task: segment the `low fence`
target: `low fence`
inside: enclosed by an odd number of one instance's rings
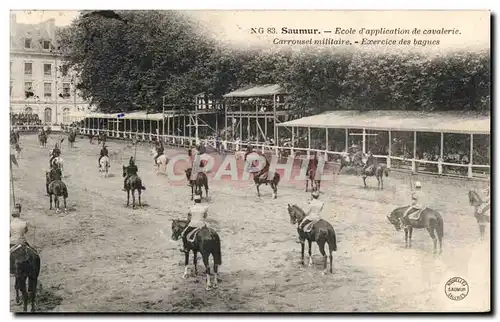
[[[345,152],[332,151],[297,147],[283,147],[260,142],[227,141],[221,140],[217,141],[214,139],[210,140],[202,139],[197,142],[196,138],[191,137],[168,135],[161,135],[150,133],[138,133],[127,131],[104,130],[80,128],[79,133],[83,135],[96,135],[101,132],[105,133],[109,138],[122,139],[129,139],[138,138],[139,140],[152,142],[159,138],[165,145],[169,146],[187,148],[193,146],[197,143],[203,143],[222,153],[233,153],[241,150],[249,144],[251,144],[257,149],[265,153],[274,153],[279,156],[285,157],[289,155],[299,156],[302,155],[308,157],[311,153],[318,152],[326,155],[328,163],[339,164],[339,159],[343,156]],[[490,176],[490,165],[479,165],[470,163],[466,164],[445,162],[440,160],[436,161],[424,160],[385,155],[374,155],[379,161],[387,164],[388,168],[398,171],[424,174],[448,176],[479,179],[488,179]]]

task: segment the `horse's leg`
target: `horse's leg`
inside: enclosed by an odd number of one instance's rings
[[[218,266],[215,261],[215,257],[214,260],[214,268],[213,266],[214,274],[214,282],[213,284],[214,288],[218,288]]]
[[[184,273],[182,277],[184,279],[186,279],[188,276],[188,272],[189,256],[189,251],[186,251],[185,254],[185,268]]]
[[[37,291],[37,278],[28,277],[28,294],[29,298],[31,301],[31,312],[35,312],[36,293]]]
[[[303,240],[300,241],[301,245],[301,263],[304,267],[304,259],[305,245],[305,241]]]
[[[15,286],[16,298],[16,304],[20,304],[19,291],[19,280],[16,275],[15,280],[15,284],[14,288]]]
[[[485,230],[485,225],[481,223],[479,223],[480,239],[482,241],[484,240]]]
[[[193,250],[193,258],[194,270],[196,276],[198,272],[197,271],[197,251],[195,250]]]
[[[136,206],[135,205],[135,189],[133,188],[131,189],[132,193],[132,198],[133,203],[132,205],[134,210]]]
[[[207,281],[206,288],[207,291],[210,290],[211,286],[210,275],[209,256],[209,254],[203,254],[203,261],[206,268],[206,277]]]
[[[192,192],[191,200],[195,199],[194,198],[194,184],[191,184],[191,188]]]
[[[67,198],[65,197],[63,197],[64,207],[64,211],[66,214],[67,210]]]
[[[383,172],[380,178],[381,188],[382,191],[384,189],[383,184]]]
[[[405,248],[408,248],[408,233],[409,235],[408,229],[405,228],[404,230],[405,234]]]
[[[141,198],[141,189],[138,189],[138,197],[139,207],[142,207]]]
[[[379,177],[377,176],[376,175],[377,181],[377,188],[380,189],[381,182]]]
[[[363,177],[364,186],[366,189],[367,186],[366,181],[366,177]]]
[[[312,266],[313,262],[312,257],[312,252],[311,247],[312,249],[312,243],[308,238],[308,247],[309,261],[308,265],[311,266]]]
[[[325,240],[321,240],[317,242],[321,255],[322,253],[323,259],[323,268],[322,275],[326,275],[327,271],[327,256],[325,250]]]
[[[54,205],[56,209],[56,213],[59,213],[60,210],[59,207],[60,209],[59,204],[59,198],[57,194],[55,194],[54,197]]]
[[[19,287],[22,294],[23,302],[23,311],[26,312],[27,312],[28,300],[28,295],[26,287],[26,276],[23,276],[19,278]]]
[[[52,210],[52,195],[53,194],[49,193],[50,205],[49,211],[50,210]]]
[[[308,188],[309,180],[310,179],[306,178],[306,187],[305,192],[308,192]]]
[[[258,183],[256,183],[257,194],[259,198],[260,196],[260,192],[259,188],[260,184]]]
[[[409,227],[409,248],[413,247],[412,246],[412,236],[413,228],[411,227]]]
[[[427,232],[428,230],[429,234],[433,241],[434,249],[434,254],[436,254],[437,250],[437,239],[434,233],[434,229],[433,227],[429,227],[428,229],[427,227]]]
[[[204,185],[206,194],[207,199],[208,197],[208,192],[209,188],[208,187],[208,181],[209,180],[205,181]]]
[[[130,191],[128,188],[127,190],[127,203],[126,205],[128,208],[129,204],[130,195]]]

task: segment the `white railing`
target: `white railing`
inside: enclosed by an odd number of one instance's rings
[[[388,168],[395,169],[393,161],[409,162],[411,165],[408,169],[413,173],[426,173],[442,175],[451,175],[444,172],[445,167],[467,168],[467,176],[459,174],[455,176],[462,177],[475,178],[481,171],[473,171],[483,169],[483,175],[485,171],[490,172],[491,166],[487,165],[452,163],[441,161],[434,161],[384,155],[373,155],[378,159],[385,159]],[[158,137],[167,145],[179,147],[188,147],[193,146],[196,142],[196,138],[176,135],[159,135],[151,133],[138,133],[130,131],[103,130],[83,128],[79,128],[80,134],[88,135],[91,134],[96,135],[100,132],[104,132],[108,137],[120,139],[132,139],[136,137],[143,141],[155,141]],[[226,141],[226,152],[235,152],[243,150],[248,144],[252,144],[253,147],[265,152],[272,152],[279,156],[282,150],[289,150],[294,157],[299,152],[303,152],[308,156],[313,152],[325,153],[328,155],[342,155],[346,152],[332,151],[319,149],[298,147],[269,145],[265,143],[248,141]],[[437,166],[437,173],[432,171],[421,170],[419,165],[424,165],[429,164]],[[208,139],[208,144],[215,148],[214,144],[215,139]],[[216,144],[222,149],[224,140],[219,140]],[[338,164],[338,162],[327,162],[330,164]],[[406,167],[401,167],[400,170],[404,171]],[[205,139],[201,139],[200,142],[205,142]]]

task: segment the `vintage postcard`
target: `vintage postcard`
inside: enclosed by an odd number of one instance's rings
[[[491,311],[490,258],[491,94],[490,11],[219,11],[111,10],[68,11],[30,10],[10,12],[10,274],[11,312],[163,312],[167,313],[218,312],[333,312],[487,312]]]

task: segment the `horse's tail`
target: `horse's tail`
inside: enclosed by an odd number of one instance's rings
[[[437,218],[437,222],[436,231],[439,240],[442,240],[444,236],[444,224],[443,220],[441,216],[436,216]]]
[[[277,186],[280,181],[280,174],[277,172],[275,172],[275,183]]]
[[[387,167],[384,167],[383,170],[386,177],[390,176],[389,175],[389,171]]]
[[[337,251],[337,248],[336,235],[334,230],[333,229],[331,233],[332,237],[329,241],[329,244],[330,250],[335,251]]]
[[[68,198],[68,194],[69,196],[67,186],[63,183],[62,192],[64,198]]]
[[[213,235],[214,241],[215,246],[214,244],[215,249],[213,251],[214,264],[217,265],[221,265],[222,263],[221,252],[221,248],[220,239],[218,235],[219,234],[214,233]]]

